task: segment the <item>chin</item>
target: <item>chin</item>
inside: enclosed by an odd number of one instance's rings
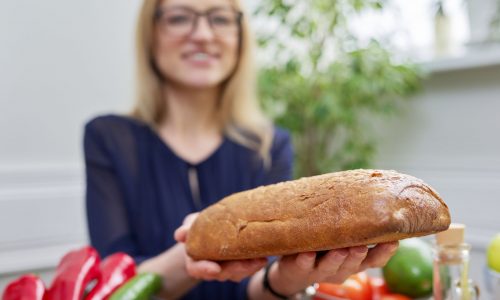
[[[205,89],[217,87],[219,85],[224,81],[224,78],[219,76],[215,77],[210,76],[206,75],[208,76],[196,76],[196,78],[190,77],[192,78],[186,79],[181,81],[183,85],[191,88],[200,89]]]

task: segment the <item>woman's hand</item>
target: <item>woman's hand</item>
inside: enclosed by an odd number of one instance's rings
[[[292,295],[302,290],[309,285],[316,282],[322,282],[341,283],[351,275],[369,268],[383,267],[398,248],[398,242],[379,244],[370,250],[365,246],[355,247],[344,249],[331,250],[321,257],[317,259],[317,254],[313,252],[304,253],[282,257],[279,261],[272,266],[269,273],[269,279],[271,287],[278,292],[285,295]]]
[[[191,277],[204,280],[213,280],[224,281],[229,280],[237,282],[253,274],[264,267],[267,262],[266,258],[243,260],[228,261],[219,263],[211,261],[203,260],[196,261],[194,260],[186,254],[186,270]],[[174,236],[177,241],[184,244],[186,242],[189,229],[199,213],[192,213],[185,217],[182,225],[175,231]]]

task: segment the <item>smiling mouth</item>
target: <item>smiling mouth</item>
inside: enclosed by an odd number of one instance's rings
[[[191,59],[198,61],[204,61],[210,59],[211,57],[210,55],[203,53],[199,53],[192,55]]]
[[[197,62],[207,62],[212,61],[219,58],[219,56],[203,52],[194,52],[196,53],[192,53],[183,55],[183,58],[190,61]]]

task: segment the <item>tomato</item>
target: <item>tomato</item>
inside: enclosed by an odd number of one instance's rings
[[[331,295],[341,299],[358,300],[371,300],[371,288],[367,274],[364,272],[359,273],[351,276],[342,284],[320,283],[317,287],[317,293],[313,300],[326,300],[331,299]]]
[[[433,260],[431,246],[421,239],[415,238],[400,241],[399,248],[395,254],[383,268],[383,274],[388,287],[391,292],[406,295],[413,298],[426,297],[430,296],[432,293]]]
[[[387,285],[384,279],[383,278],[375,277],[370,277],[369,282],[371,286],[372,292],[372,300],[410,300],[412,299],[404,295],[398,294],[391,294]]]
[[[387,294],[385,295],[381,295],[383,296],[379,299],[382,300],[412,300],[412,299],[406,296],[399,294]]]
[[[375,277],[369,277],[369,282],[371,286],[372,294],[372,300],[379,300],[383,299],[383,295],[389,294],[389,290],[385,281],[383,278]]]

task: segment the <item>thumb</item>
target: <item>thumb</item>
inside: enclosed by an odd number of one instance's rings
[[[186,242],[187,238],[188,231],[190,226],[183,225],[181,226],[175,230],[174,234],[174,238],[177,242],[184,243]]]
[[[182,224],[179,228],[178,227],[174,233],[174,239],[178,242],[185,243],[187,239],[187,235],[190,228],[195,220],[199,214],[200,213],[192,213],[188,215],[184,218],[183,225]]]

